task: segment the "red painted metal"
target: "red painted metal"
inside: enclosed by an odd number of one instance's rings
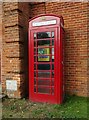
[[[29,21],[29,40],[28,44],[29,58],[29,99],[33,101],[42,102],[47,102],[55,104],[61,104],[63,101],[64,91],[63,70],[63,46],[63,39],[64,33],[63,28],[64,22],[62,17],[60,15],[60,17],[53,15],[41,15],[34,18]],[[32,23],[35,22],[49,21],[50,20],[56,20],[56,24],[54,25],[50,25],[36,26],[32,26]],[[51,33],[51,37],[49,38],[45,38],[37,39],[37,34],[40,32],[49,32]],[[49,48],[50,53],[44,54],[38,54],[38,49],[40,48],[44,48],[42,49]],[[44,46],[38,46],[38,41],[45,41],[49,40],[50,42],[49,46],[45,46],[45,43]],[[38,57],[41,56],[49,56],[49,61],[38,61]],[[43,66],[44,63],[45,67],[47,65],[51,66],[49,70],[47,66],[47,70],[43,69],[40,70],[38,65]],[[52,48],[54,47],[54,54],[53,56],[52,53]],[[54,45],[53,47],[52,44],[52,40],[54,39]],[[54,37],[53,39],[52,36],[52,32],[54,32]],[[34,33],[36,34],[36,38],[34,39]],[[36,44],[34,47],[34,40]],[[34,55],[37,58],[35,59],[34,60]],[[53,60],[52,62],[53,58],[54,55],[54,62]],[[34,73],[35,71],[35,75],[34,77]],[[35,48],[36,50],[33,49]],[[35,64],[35,69],[34,67]],[[54,69],[53,67],[54,64]],[[40,76],[41,73],[41,78]]]

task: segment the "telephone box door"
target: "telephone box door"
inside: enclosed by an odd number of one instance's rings
[[[36,30],[32,30],[31,33],[31,38],[32,40],[30,42],[31,52],[30,61],[31,66],[30,71],[31,75],[30,82],[30,94],[31,98],[35,100],[47,102],[48,101],[52,102],[56,102],[57,98],[57,87],[56,68],[56,58],[57,60],[56,52],[57,36],[57,28],[51,28],[53,29]]]

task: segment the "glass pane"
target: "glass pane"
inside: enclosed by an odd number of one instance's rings
[[[36,79],[34,79],[34,85],[36,85]]]
[[[38,70],[50,70],[50,64],[38,64],[37,66]]]
[[[34,54],[36,54],[36,49],[34,49]]]
[[[34,86],[34,92],[36,92],[36,86]]]
[[[50,56],[48,55],[39,55],[38,57],[38,61],[46,61],[44,62],[49,61],[50,61]]]
[[[43,80],[38,78],[38,86],[41,85],[45,85],[50,86],[50,80]]]
[[[54,38],[54,32],[52,32],[52,38]]]
[[[38,72],[38,77],[49,78],[50,78],[50,72]]]
[[[51,36],[51,32],[40,32],[38,33],[37,34],[37,39],[48,38],[52,37]]]
[[[38,90],[39,94],[40,93],[50,94],[50,88],[43,88],[39,87]]]
[[[38,57],[34,56],[34,62],[36,62],[36,58]]]
[[[34,77],[36,77],[36,72],[34,72]]]
[[[52,78],[54,78],[54,72],[52,72]]]
[[[52,95],[54,95],[54,88],[51,88],[52,92]]]
[[[38,41],[37,42],[38,47],[39,46],[43,46],[44,44],[44,46],[48,45],[49,47],[50,43],[50,40],[40,40]]]
[[[50,49],[48,48],[38,48],[38,54],[42,55],[46,54],[50,54]]]
[[[54,56],[52,56],[52,62],[54,62]]]
[[[54,38],[52,41],[52,46],[54,46]]]
[[[51,86],[54,86],[54,79],[52,79]]]
[[[36,41],[34,41],[34,47],[36,47]]]
[[[34,70],[36,70],[36,64],[34,64]]]
[[[36,39],[36,33],[34,33],[34,39]]]
[[[54,70],[54,64],[52,64],[52,70]]]
[[[54,48],[52,48],[52,55],[54,55]]]

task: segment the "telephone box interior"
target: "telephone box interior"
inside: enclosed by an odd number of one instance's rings
[[[29,38],[28,42],[29,60],[29,99],[33,101],[40,102],[47,102],[55,104],[60,104],[63,102],[64,96],[64,88],[63,69],[63,44],[64,32],[63,28],[64,24],[63,18],[62,16],[48,15],[41,15],[36,17],[35,17],[29,21]]]

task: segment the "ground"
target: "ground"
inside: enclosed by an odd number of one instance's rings
[[[38,103],[30,101],[27,99],[12,99],[4,98],[2,104],[3,104],[2,115],[3,118],[87,118],[88,116],[87,110],[87,106],[89,102],[87,98],[82,97],[72,96],[67,95],[65,99],[65,102],[63,104],[59,105],[54,105],[46,103]]]

